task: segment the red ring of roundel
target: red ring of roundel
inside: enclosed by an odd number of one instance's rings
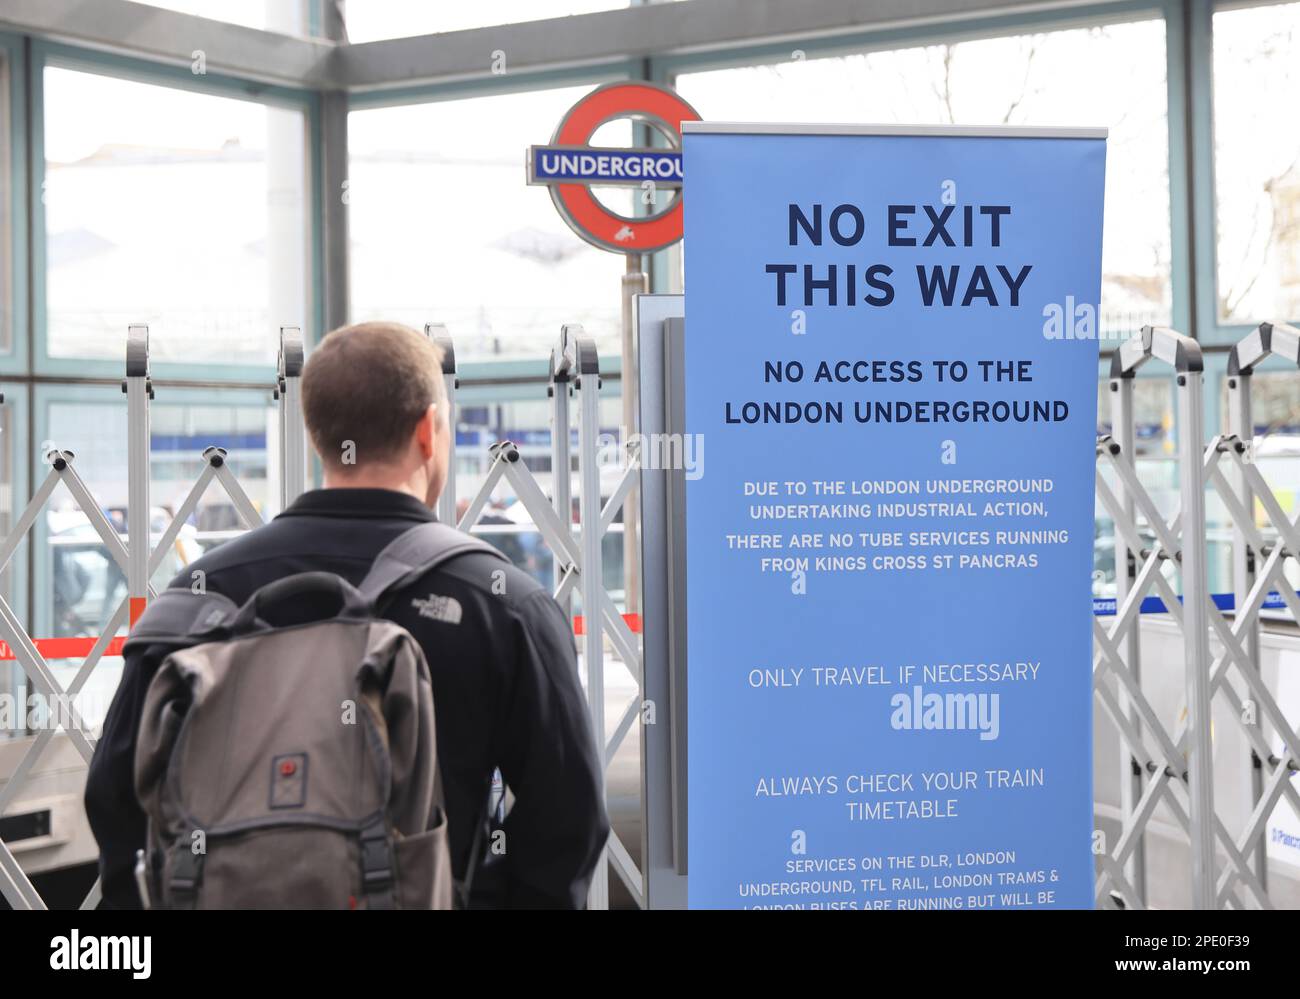
[[[683,232],[682,199],[679,195],[671,210],[659,216],[642,221],[630,221],[612,212],[599,202],[588,186],[578,184],[560,184],[552,189],[567,211],[569,219],[585,234],[599,244],[625,252],[654,252],[680,240]],[[600,89],[579,101],[571,110],[555,136],[553,144],[572,146],[586,145],[600,124],[611,118],[638,113],[652,115],[668,123],[680,134],[682,120],[699,120],[699,115],[682,99],[668,90],[638,83],[626,83]],[[624,244],[614,242],[614,234],[625,226],[632,230],[635,237]]]

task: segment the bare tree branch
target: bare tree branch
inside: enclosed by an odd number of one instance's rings
[[[1020,95],[1012,100],[1002,118],[1002,124],[1008,124],[1015,112],[1029,94],[1029,83],[1036,55],[1038,51],[1039,40],[1041,36],[1036,35],[1031,37],[1026,59]]]

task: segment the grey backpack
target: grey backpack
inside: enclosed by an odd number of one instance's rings
[[[241,608],[219,594],[169,588],[153,602],[128,639],[127,650],[162,646],[167,653],[147,690],[134,764],[136,794],[148,819],[147,845],[137,871],[144,902],[157,908],[436,909],[464,903],[469,885],[453,885],[436,745],[429,669],[420,647],[404,628],[375,616],[387,597],[457,555],[476,550],[502,557],[493,547],[448,526],[430,522],[407,531],[383,550],[359,588],[329,572],[305,572],[261,587]],[[470,864],[475,865],[482,845],[476,830]]]

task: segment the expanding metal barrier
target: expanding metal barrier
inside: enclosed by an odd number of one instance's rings
[[[1273,809],[1284,799],[1300,816],[1300,797],[1290,777],[1300,768],[1300,734],[1289,724],[1260,668],[1260,610],[1282,607],[1300,619],[1300,599],[1283,573],[1288,559],[1300,558],[1300,514],[1289,519],[1254,460],[1250,380],[1261,362],[1274,355],[1300,367],[1300,329],[1264,323],[1233,349],[1228,366],[1228,431],[1204,443],[1202,355],[1196,342],[1171,330],[1147,327],[1115,353],[1109,383],[1113,432],[1097,440],[1097,498],[1115,522],[1116,590],[1113,612],[1094,615],[1094,695],[1124,747],[1117,837],[1095,836],[1097,903],[1108,908],[1148,906],[1148,840],[1158,808],[1172,817],[1191,850],[1187,876],[1193,906],[1271,908],[1264,829]],[[601,490],[600,363],[594,344],[577,325],[564,326],[549,365],[553,486],[549,498],[510,440],[491,444],[487,475],[458,519],[454,474],[439,503],[439,517],[468,531],[480,522],[498,485],[510,488],[554,556],[554,596],[568,615],[580,601],[576,623],[591,721],[607,768],[648,704],[639,618],[621,614],[602,580],[602,548],[640,472],[636,438],[621,445],[617,477],[606,499]],[[130,327],[124,385],[128,407],[128,510],[126,538],[120,536],[75,470],[75,454],[56,447],[43,456],[49,472],[0,544],[0,572],[6,567],[62,483],[128,581],[127,593],[94,639],[33,639],[0,596],[0,637],[38,694],[59,707],[58,722],[36,732],[0,789],[0,816],[8,812],[59,729],[83,762],[93,754],[93,737],[72,703],[104,656],[121,654],[121,630],[136,619],[153,592],[149,580],[214,482],[226,493],[246,528],[262,523],[261,515],[229,469],[223,448],[204,448],[200,472],[155,545],[149,523],[149,407],[153,396],[146,327]],[[1138,370],[1153,362],[1173,370],[1178,403],[1179,505],[1164,514],[1138,477],[1135,456],[1134,383]],[[300,330],[282,328],[274,394],[280,410],[281,501],[288,504],[306,486],[306,445],[297,391],[305,354]],[[1167,615],[1181,634],[1185,707],[1182,717],[1162,718],[1144,686],[1140,621],[1152,612]],[[1232,521],[1234,594],[1210,594],[1207,582],[1205,493],[1213,487]],[[607,843],[607,860],[638,906],[648,904],[644,827],[639,864],[616,832]],[[8,845],[0,838],[0,893],[17,909],[45,905]],[[1250,782],[1250,812],[1230,828],[1215,807],[1215,767],[1221,780],[1238,774]],[[1238,719],[1250,758],[1213,760],[1211,708]],[[606,719],[607,668],[620,661],[636,683],[636,693],[615,718]],[[443,373],[452,424],[458,383],[454,347],[444,327],[430,323],[425,332],[443,348]],[[591,907],[609,906],[608,866],[601,862],[591,888]],[[65,688],[49,665],[54,657],[81,661]],[[577,438],[577,522],[573,517],[574,430]],[[653,805],[642,786],[644,824]],[[98,903],[98,884],[83,905]]]
[[[1300,559],[1300,516],[1288,518],[1254,460],[1251,384],[1256,367],[1272,355],[1300,366],[1300,330],[1284,324],[1263,323],[1231,350],[1228,368],[1228,435],[1211,443],[1213,458],[1207,449],[1207,466],[1233,522],[1235,619],[1224,652],[1211,666],[1210,687],[1229,703],[1251,747],[1250,771],[1253,809],[1235,841],[1232,856],[1254,861],[1253,878],[1245,877],[1238,863],[1226,869],[1216,885],[1215,904],[1224,904],[1239,879],[1261,894],[1268,888],[1264,826],[1277,802],[1284,797],[1300,818],[1300,796],[1290,778],[1300,767],[1300,734],[1291,727],[1261,675],[1259,613],[1265,607],[1281,601],[1300,622],[1300,599],[1284,575],[1285,559]],[[1268,543],[1256,528],[1256,506],[1279,537],[1275,543]],[[1274,754],[1264,736],[1265,720],[1283,745],[1282,756]],[[1228,680],[1231,666],[1247,697],[1241,698]],[[1219,467],[1226,459],[1233,474],[1230,480]],[[1267,894],[1261,895],[1261,905],[1267,905]]]
[[[203,468],[155,545],[151,536],[149,407],[155,395],[149,367],[149,330],[143,325],[128,328],[124,390],[127,397],[128,456],[126,537],[120,536],[76,471],[73,451],[55,447],[43,457],[50,470],[0,545],[0,572],[6,568],[61,483],[94,529],[109,556],[127,578],[127,593],[95,639],[33,639],[5,600],[0,595],[0,636],[57,723],[42,726],[0,788],[0,816],[8,811],[32,775],[36,763],[61,729],[84,762],[89,764],[95,741],[73,703],[104,656],[121,653],[123,627],[136,621],[155,592],[150,581],[213,482],[226,492],[246,529],[262,523],[262,517],[226,464],[226,449],[210,446],[202,451]],[[283,501],[290,502],[305,485],[305,437],[298,405],[298,380],[302,369],[303,341],[300,329],[285,326],[280,332],[280,360],[275,395],[279,403],[281,453],[284,459],[281,480]],[[45,904],[8,845],[0,838],[0,892],[14,908],[45,908]],[[61,685],[50,665],[49,658],[81,660],[80,667],[66,687]],[[86,909],[97,904],[101,894],[97,880],[81,906]]]
[[[628,454],[625,468],[611,496],[602,502],[599,450],[599,360],[594,344],[578,326],[565,326],[551,360],[549,393],[552,401],[553,495],[550,501],[510,440],[491,445],[492,466],[458,524],[470,531],[483,514],[495,488],[504,480],[527,510],[554,556],[556,599],[569,614],[575,596],[581,601],[583,616],[577,619],[590,713],[606,769],[641,712],[641,655],[635,617],[621,615],[602,582],[602,541],[616,521],[637,474],[635,453]],[[150,536],[150,404],[155,392],[149,370],[148,328],[134,325],[128,330],[125,391],[128,411],[128,514],[125,540],[119,535],[74,469],[74,453],[56,448],[45,457],[51,470],[0,545],[0,572],[5,568],[60,484],[64,484],[127,579],[128,592],[95,640],[32,640],[7,602],[0,598],[0,635],[39,695],[64,708],[63,724],[43,727],[0,789],[0,816],[18,798],[37,760],[62,727],[86,764],[93,754],[93,736],[71,705],[104,655],[121,654],[123,627],[135,622],[154,593],[149,581],[214,483],[226,493],[245,529],[261,525],[263,518],[228,466],[226,450],[212,445],[201,452],[203,468],[154,545]],[[274,398],[278,401],[282,508],[306,487],[307,449],[300,409],[299,382],[305,358],[301,330],[284,326],[280,335]],[[612,734],[606,739],[605,639],[636,682],[638,692],[619,715]],[[0,893],[16,908],[44,908],[43,901],[7,845],[0,838]],[[607,844],[608,859],[638,905],[644,905],[645,890],[640,868],[615,833]],[[454,346],[444,326],[429,323],[424,332],[441,347],[449,422],[455,427],[456,363]],[[440,520],[456,524],[455,446],[453,433],[450,478],[437,506]],[[576,408],[579,449],[579,510],[582,530],[572,522],[573,458],[571,404]],[[68,687],[61,687],[45,656],[83,660]],[[608,907],[608,867],[602,861],[591,886],[591,907]],[[100,896],[97,883],[84,901],[84,908],[96,905]]]
[[[1197,342],[1170,330],[1147,327],[1114,354],[1111,374],[1112,434],[1098,437],[1098,465],[1115,473],[1116,490],[1099,473],[1096,493],[1115,523],[1117,598],[1110,627],[1094,616],[1094,692],[1118,731],[1124,750],[1120,835],[1112,845],[1099,833],[1094,845],[1099,861],[1096,900],[1106,907],[1144,907],[1147,903],[1145,836],[1157,806],[1162,803],[1188,836],[1191,899],[1194,908],[1274,907],[1267,890],[1267,863],[1263,830],[1274,807],[1284,796],[1300,816],[1300,798],[1290,779],[1300,757],[1300,740],[1261,677],[1258,612],[1266,605],[1287,607],[1300,619],[1300,600],[1283,575],[1284,560],[1300,554],[1300,532],[1283,511],[1251,457],[1250,375],[1264,358],[1277,353],[1300,365],[1300,333],[1286,326],[1263,324],[1232,350],[1228,375],[1229,431],[1205,443],[1202,412],[1202,360]],[[1179,416],[1179,508],[1165,517],[1136,476],[1133,383],[1138,368],[1155,358],[1174,368]],[[1166,612],[1180,629],[1183,643],[1186,710],[1173,727],[1164,725],[1143,689],[1139,638],[1141,613]],[[1213,761],[1212,705],[1217,697],[1241,726],[1252,758],[1234,762],[1251,775],[1253,809],[1239,830],[1229,830],[1214,806],[1215,766],[1232,767],[1234,760]],[[1213,487],[1234,525],[1234,595],[1214,596],[1208,590],[1205,492]],[[1255,523],[1256,502],[1280,539],[1267,544]],[[1270,750],[1265,731],[1270,728],[1287,748],[1281,759]],[[1181,583],[1181,598],[1163,569],[1172,565]],[[1211,658],[1211,637],[1222,651]]]
[[[1108,629],[1094,616],[1094,693],[1122,735],[1131,771],[1122,782],[1122,833],[1111,849],[1099,835],[1095,848],[1100,860],[1096,899],[1103,904],[1116,904],[1108,890],[1113,884],[1125,906],[1143,906],[1144,862],[1142,836],[1157,804],[1163,801],[1191,837],[1194,905],[1208,908],[1208,885],[1213,866],[1213,788],[1209,762],[1209,688],[1202,664],[1207,660],[1205,603],[1209,596],[1202,548],[1205,531],[1204,493],[1200,471],[1203,365],[1197,342],[1167,329],[1147,327],[1113,354],[1111,383],[1113,436],[1098,438],[1097,458],[1115,471],[1121,485],[1118,497],[1099,473],[1096,482],[1097,493],[1116,525],[1117,614]],[[1182,508],[1166,521],[1137,478],[1133,445],[1133,380],[1138,369],[1155,357],[1173,366],[1177,374]],[[1156,589],[1182,630],[1186,660],[1188,720],[1185,757],[1178,738],[1165,728],[1142,690],[1138,637],[1141,605],[1149,590]],[[1162,569],[1167,560],[1179,565],[1186,602],[1181,605]],[[1138,511],[1156,539],[1149,547],[1139,533]]]
[[[602,542],[618,516],[640,472],[634,446],[625,451],[618,466],[623,470],[608,499],[602,503],[600,456],[599,396],[601,385],[599,358],[594,343],[578,325],[565,325],[550,361],[550,382],[553,494],[549,501],[510,440],[490,445],[491,462],[485,479],[457,524],[468,531],[479,521],[494,490],[504,480],[527,511],[554,556],[554,597],[568,615],[575,595],[580,598],[583,614],[577,621],[591,723],[606,771],[642,710],[644,686],[640,643],[628,620],[621,614],[602,582]],[[619,715],[612,734],[606,737],[605,637],[636,683],[637,691]],[[616,832],[611,832],[606,851],[610,863],[638,906],[644,906],[645,892],[643,873]],[[594,876],[588,901],[591,908],[608,908],[608,867],[602,858]],[[571,490],[573,406],[577,411],[579,492],[577,525],[573,523]]]

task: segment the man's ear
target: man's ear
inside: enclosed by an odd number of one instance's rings
[[[417,423],[415,430],[416,441],[423,459],[427,461],[433,456],[436,430],[441,417],[436,403],[430,405]]]

